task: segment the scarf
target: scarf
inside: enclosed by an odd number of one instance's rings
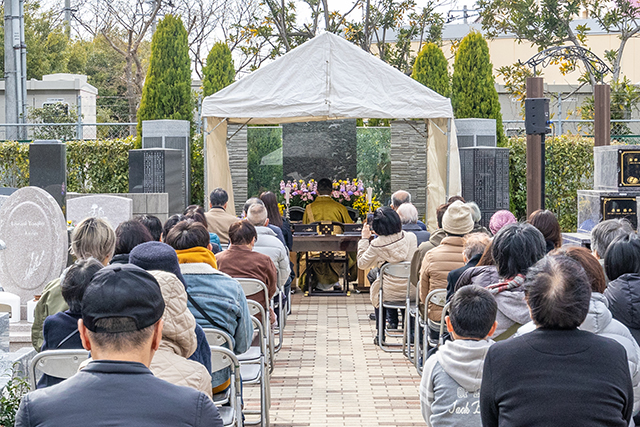
[[[202,247],[193,247],[193,248],[181,250],[176,250],[178,258],[180,264],[193,263],[205,263],[210,265],[217,270],[217,264],[215,256],[211,251],[206,248]]]
[[[510,280],[506,280],[500,283],[489,285],[486,289],[490,291],[494,295],[498,294],[504,291],[511,290],[518,288],[523,284],[525,280],[525,276],[521,274],[517,274],[514,278]]]

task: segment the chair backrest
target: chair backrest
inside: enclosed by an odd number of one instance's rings
[[[380,270],[380,276],[387,275],[392,276],[396,278],[409,279],[411,271],[411,263],[408,261],[397,263],[388,263],[383,265]]]
[[[210,328],[204,328],[205,335],[210,346],[225,347],[225,343],[227,349],[233,350],[233,342],[230,336],[225,332],[218,329]]]
[[[239,362],[237,358],[234,353],[230,350],[226,348],[212,345],[211,348],[211,366],[212,372],[216,372],[226,368],[232,368],[239,369]]]
[[[89,352],[81,349],[75,350],[50,350],[44,351],[35,355],[30,364],[29,375],[32,385],[32,389],[35,389],[36,379],[36,369],[43,373],[48,375],[66,379],[74,375],[78,370],[81,364],[89,358]]]
[[[243,290],[246,297],[252,296],[262,292],[264,293],[265,301],[269,301],[268,294],[268,290],[265,284],[261,281],[256,279],[250,278],[235,278],[240,284]]]
[[[265,319],[268,314],[264,308],[261,304],[255,301],[251,300],[247,300],[248,307],[249,309],[249,313],[251,316],[255,316],[260,315],[262,319]]]
[[[446,289],[437,289],[432,291],[427,295],[426,302],[427,307],[429,303],[442,307],[446,306]]]
[[[347,210],[350,217],[353,222],[355,223],[359,217],[360,213],[359,211],[351,207],[347,207]]]
[[[303,208],[299,206],[291,206],[289,209],[289,217],[291,222],[301,222],[303,219],[305,208]]]

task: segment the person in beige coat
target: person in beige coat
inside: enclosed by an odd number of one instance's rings
[[[389,207],[382,207],[376,210],[372,223],[363,225],[362,237],[358,244],[357,258],[358,268],[363,269],[381,266],[385,263],[396,263],[406,261],[410,261],[417,247],[417,239],[414,233],[403,231],[401,221],[397,213]],[[385,301],[405,301],[407,288],[407,280],[384,276],[384,295]],[[373,283],[370,289],[370,299],[376,311],[376,316],[379,316],[379,300],[380,276]],[[398,323],[397,309],[389,312],[390,323]],[[378,237],[370,241],[372,235],[371,228]]]
[[[436,289],[447,289],[447,276],[451,271],[464,266],[463,251],[463,236],[471,232],[474,227],[471,210],[466,204],[460,201],[454,201],[447,209],[443,217],[442,224],[443,229],[447,235],[439,245],[426,253],[422,262],[419,284],[421,307],[425,302],[428,293]],[[428,312],[428,319],[439,323],[441,319],[442,307],[429,303]]]
[[[187,296],[184,285],[174,274],[162,271],[150,271],[160,286],[165,303],[165,310],[163,315],[164,327],[162,331],[162,340],[153,358],[150,368],[154,375],[173,384],[191,387],[212,397],[211,377],[207,370],[201,363],[186,359],[195,352],[197,345],[197,339],[194,331],[196,324],[195,318],[187,306]]]

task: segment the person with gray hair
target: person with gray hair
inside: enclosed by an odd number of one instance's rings
[[[471,210],[472,214],[472,218],[474,222],[474,226],[473,233],[477,233],[481,232],[487,234],[490,238],[492,235],[488,229],[480,224],[480,220],[482,219],[482,213],[479,207],[475,202],[471,201],[466,203]]]
[[[611,243],[619,237],[635,233],[630,223],[627,219],[610,219],[598,223],[591,231],[591,249],[594,256],[600,263],[604,269],[604,260],[606,252]],[[605,278],[607,285],[610,281],[605,272]]]
[[[398,190],[392,194],[391,199],[391,205],[392,209],[397,211],[402,205],[407,204],[411,204],[411,194],[404,190]],[[417,210],[416,212],[416,219],[415,223],[419,226],[421,230],[426,231],[428,230],[425,224],[417,218]],[[419,238],[418,245],[421,243]]]
[[[254,203],[248,207],[247,211],[246,220],[254,226],[257,234],[257,238],[253,248],[253,251],[269,256],[273,262],[278,272],[278,281],[279,287],[284,286],[291,272],[287,248],[272,229],[268,227],[269,223],[267,210],[263,203]]]
[[[116,247],[116,234],[107,221],[101,218],[89,217],[77,224],[71,235],[71,251],[77,260],[95,258],[104,265],[108,265],[112,258]],[[47,284],[44,288],[34,311],[34,320],[31,331],[32,344],[36,351],[40,351],[43,344],[43,326],[45,318],[56,313],[65,311],[69,308],[62,295],[61,278],[57,278]]]
[[[402,223],[402,229],[416,235],[418,245],[429,240],[430,236],[429,232],[424,230],[417,224],[418,220],[418,212],[416,207],[409,202],[400,205],[396,210],[396,211],[399,216]]]
[[[248,209],[254,204],[259,204],[266,207],[261,199],[256,197],[252,197],[247,200],[244,205],[243,210],[243,218],[247,218]],[[278,238],[286,248],[286,243],[283,232],[282,232],[281,228],[272,224],[266,225],[275,233]],[[267,214],[268,216],[268,211]],[[288,252],[288,247],[287,250]]]
[[[491,243],[491,239],[484,233],[472,233],[463,237],[463,260],[466,262],[464,266],[451,271],[447,276],[447,301],[451,298],[455,292],[455,286],[462,274],[467,270],[476,266],[480,260],[487,246]]]

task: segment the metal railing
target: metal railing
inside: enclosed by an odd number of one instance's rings
[[[611,120],[611,139],[621,143],[640,144],[640,120],[636,119],[619,120]],[[562,120],[556,119],[552,119],[552,135],[574,134],[576,135],[593,136],[593,120],[573,119],[566,119]],[[507,137],[525,135],[525,120],[503,120],[503,129]]]
[[[27,128],[25,140],[44,139],[57,139],[66,141],[77,140],[111,139],[118,138],[125,138],[131,135],[135,135],[137,123],[90,123],[75,122],[71,123],[0,123],[0,140],[15,140],[11,136],[16,134],[15,128]]]

